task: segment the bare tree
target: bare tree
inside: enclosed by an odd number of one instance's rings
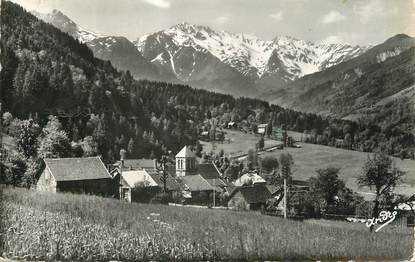
[[[376,196],[374,202],[374,206],[372,212],[372,217],[377,217],[379,214],[380,199],[388,194],[391,194],[396,185],[400,183],[404,172],[398,169],[395,165],[390,157],[383,153],[381,154],[374,154],[373,157],[368,156],[368,158],[365,163],[362,170],[362,174],[358,178],[358,182],[359,186],[367,186],[371,189],[374,188]],[[370,228],[371,232],[373,229],[373,224]]]

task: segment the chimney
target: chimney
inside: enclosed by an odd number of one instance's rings
[[[120,151],[120,157],[121,167],[124,167],[124,161],[126,157],[126,150],[122,149]]]

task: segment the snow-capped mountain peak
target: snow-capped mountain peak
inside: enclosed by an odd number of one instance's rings
[[[279,73],[283,75],[284,81],[289,81],[294,80],[302,76],[322,70],[328,67],[339,63],[363,53],[368,48],[354,47],[347,45],[332,45],[316,44],[309,41],[300,40],[289,36],[279,36],[269,41],[263,40],[253,35],[241,33],[232,33],[224,31],[216,31],[206,26],[193,25],[186,22],[182,22],[166,30],[151,34],[159,41],[153,42],[162,50],[168,50],[168,52],[173,53],[181,47],[191,47],[199,51],[208,52],[226,64],[237,70],[243,75],[255,80],[267,75]],[[149,37],[149,35],[138,38],[135,43],[139,51],[146,53],[146,48],[154,48],[146,44]],[[150,60],[160,56],[160,53],[151,52],[153,57],[149,57]]]
[[[76,38],[81,42],[86,43],[98,38],[104,37],[106,36],[86,29],[78,25],[68,17],[59,10],[54,9],[49,13],[40,13],[36,11],[31,12],[40,19],[48,23],[49,23],[58,28],[62,31]]]

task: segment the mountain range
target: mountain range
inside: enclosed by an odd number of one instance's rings
[[[60,11],[54,10],[47,14],[34,13],[40,18],[88,45],[97,57],[105,60],[109,60],[118,68],[129,71],[137,78],[142,78],[188,84],[198,88],[227,93],[237,96],[256,96],[266,90],[272,89],[277,86],[283,86],[305,75],[320,71],[360,55],[367,51],[369,47],[354,46],[343,44],[318,44],[285,36],[280,36],[268,41],[263,40],[252,35],[231,33],[224,31],[216,31],[206,26],[194,25],[184,22],[155,33],[139,37],[133,42],[124,37],[107,36],[89,31],[79,26]]]
[[[330,115],[340,118],[355,120],[368,115],[376,116],[385,111],[385,107],[392,108],[390,104],[399,102],[407,108],[412,108],[415,99],[414,76],[414,38],[404,35],[397,35],[376,46],[353,46],[345,44],[333,44],[315,43],[286,36],[278,36],[271,40],[263,40],[252,35],[222,31],[216,31],[206,26],[194,25],[184,22],[154,33],[138,37],[133,41],[121,36],[107,36],[84,29],[61,12],[55,10],[48,14],[33,13],[40,18],[88,45],[96,57],[110,61],[117,68],[130,71],[135,78],[170,82],[190,85],[197,88],[240,96],[257,97],[276,104],[302,111]]]
[[[303,111],[327,114],[352,120],[356,120],[364,116],[385,112],[393,106],[399,105],[413,111],[415,107],[415,39],[401,33],[376,46],[359,56],[321,71],[303,77],[284,86],[265,93],[261,97],[273,103]]]

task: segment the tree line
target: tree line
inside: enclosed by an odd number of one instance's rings
[[[14,119],[31,122],[39,127],[41,135],[54,115],[71,146],[64,150],[65,154],[55,154],[54,157],[100,155],[107,164],[119,159],[119,150],[123,148],[127,149],[130,157],[158,157],[170,150],[175,152],[185,145],[196,145],[201,130],[208,130],[232,121],[253,128],[261,123],[269,123],[270,127],[280,127],[310,134],[310,142],[335,146],[337,140],[343,140],[343,148],[366,151],[384,151],[404,157],[414,157],[414,134],[396,129],[384,129],[371,122],[356,122],[340,120],[313,114],[294,111],[256,99],[242,97],[237,98],[227,95],[194,89],[188,86],[143,80],[135,80],[130,73],[116,70],[110,62],[96,59],[86,45],[35,17],[17,5],[10,2],[4,2],[2,7],[1,52],[2,70],[0,74],[1,100],[4,109],[10,113]],[[39,157],[36,152],[31,157]]]

